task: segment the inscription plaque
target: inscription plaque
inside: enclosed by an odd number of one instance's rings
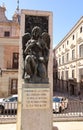
[[[51,88],[23,88],[23,96],[22,94],[23,98],[22,96],[23,102],[23,109],[46,109],[50,107],[50,90],[49,89]]]

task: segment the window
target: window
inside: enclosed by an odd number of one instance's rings
[[[63,47],[64,49],[64,44]]]
[[[12,79],[11,82],[11,94],[17,94],[17,88],[18,80],[16,79]]]
[[[58,79],[60,79],[60,72],[58,72]]]
[[[17,101],[17,97],[9,97],[7,100],[7,101],[12,102],[13,102]]]
[[[10,36],[10,32],[9,31],[5,31],[4,34],[5,37],[9,37]]]
[[[67,53],[66,56],[66,62],[70,61],[69,60],[69,53]]]
[[[59,51],[61,51],[61,48],[59,48]]]
[[[68,70],[65,71],[66,80],[68,80]]]
[[[80,81],[83,81],[83,68],[79,69],[79,75]]]
[[[53,67],[56,67],[56,60],[54,56],[53,61]]]
[[[67,46],[69,43],[69,41],[67,41]]]
[[[75,58],[75,49],[73,49],[72,52],[72,60],[76,59]]]
[[[59,56],[59,65],[61,65],[61,58]]]
[[[62,64],[64,64],[64,56],[62,56]]]
[[[79,46],[79,56],[82,57],[83,57],[83,44]]]
[[[72,70],[72,78],[75,78],[75,70]]]
[[[80,29],[80,33],[82,33],[82,26]]]
[[[64,79],[64,71],[62,71],[62,75],[61,79]]]
[[[19,61],[18,62],[19,58],[19,54],[17,53],[13,53],[13,63],[12,68],[14,69],[18,69],[18,65]]]
[[[73,34],[72,38],[74,41],[75,36]]]

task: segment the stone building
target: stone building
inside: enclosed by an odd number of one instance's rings
[[[17,93],[17,89],[18,77],[18,65],[19,53],[18,52],[19,48],[19,33],[20,29],[19,22],[19,17],[20,19],[18,12],[15,12],[15,13],[12,18],[12,20],[8,20],[6,16],[5,15],[6,8],[4,6],[0,6],[0,97],[9,96],[7,95],[15,94]]]
[[[81,17],[77,23],[75,25],[69,32],[61,41],[54,49],[53,51],[54,59],[54,64],[53,68],[54,72],[53,71],[54,83],[53,81],[54,87],[54,91],[59,91],[65,93],[67,93],[69,95],[75,95],[77,96],[79,92],[83,93],[83,17]]]
[[[8,96],[12,94],[16,94],[18,90],[18,74],[19,56],[19,45],[20,37],[19,39],[20,33],[20,20],[19,7],[17,7],[17,9],[15,13],[12,18],[12,20],[8,20],[5,14],[6,8],[4,6],[0,6],[0,97],[4,97]],[[40,22],[43,29],[43,30],[48,28],[49,26],[49,30],[46,30],[50,32],[51,38],[51,44],[52,42],[52,29],[51,25],[52,25],[51,21],[52,21],[52,17],[49,19],[51,19],[49,22],[48,19],[48,15],[49,13],[45,11],[34,11],[28,10],[28,15],[30,16],[25,18],[29,20],[32,19],[32,23],[34,18],[34,26],[37,22],[38,25],[36,26],[40,26]],[[49,62],[49,67],[47,68],[50,68],[52,67],[52,71],[51,73],[50,69],[49,70],[48,72],[51,85],[53,86],[53,81],[52,74],[53,74],[52,59],[50,55]],[[26,27],[28,24],[28,30],[25,31],[25,33],[29,31],[31,26],[30,25],[29,26],[30,22],[31,21],[27,22]],[[52,44],[50,48],[52,54]],[[44,22],[41,22],[41,20],[44,20]],[[42,23],[44,23],[43,26],[42,25]],[[39,22],[38,20],[39,18]],[[47,23],[47,27],[46,25]],[[39,16],[36,16],[37,15]],[[44,15],[46,16],[43,16]]]

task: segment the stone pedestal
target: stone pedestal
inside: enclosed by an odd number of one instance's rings
[[[21,122],[22,130],[51,130],[52,128],[52,116],[51,101],[50,89],[50,85],[48,84],[23,84],[22,91],[22,118],[21,116],[22,120]]]
[[[53,54],[52,45],[52,12],[42,11],[35,11],[25,10],[21,10],[21,29],[19,47],[19,67],[18,84],[18,103],[17,120],[17,130],[52,130],[52,126],[53,120],[52,115],[52,104],[53,86],[53,63],[52,52]],[[51,41],[50,44],[50,48],[49,46],[50,51],[48,65],[47,69],[48,79],[49,79],[48,83],[44,82],[38,82],[30,83],[32,82],[26,83],[23,78],[24,66],[23,47],[22,45],[23,41],[22,36],[29,31],[31,33],[30,31],[32,30],[29,30],[35,26],[40,26],[42,29],[42,31],[48,30],[47,31],[50,36]],[[32,24],[31,22],[32,20]],[[29,24],[30,22],[30,26]]]

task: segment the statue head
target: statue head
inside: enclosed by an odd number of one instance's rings
[[[37,26],[35,26],[32,30],[32,35],[33,39],[37,40],[41,35],[41,28]]]

